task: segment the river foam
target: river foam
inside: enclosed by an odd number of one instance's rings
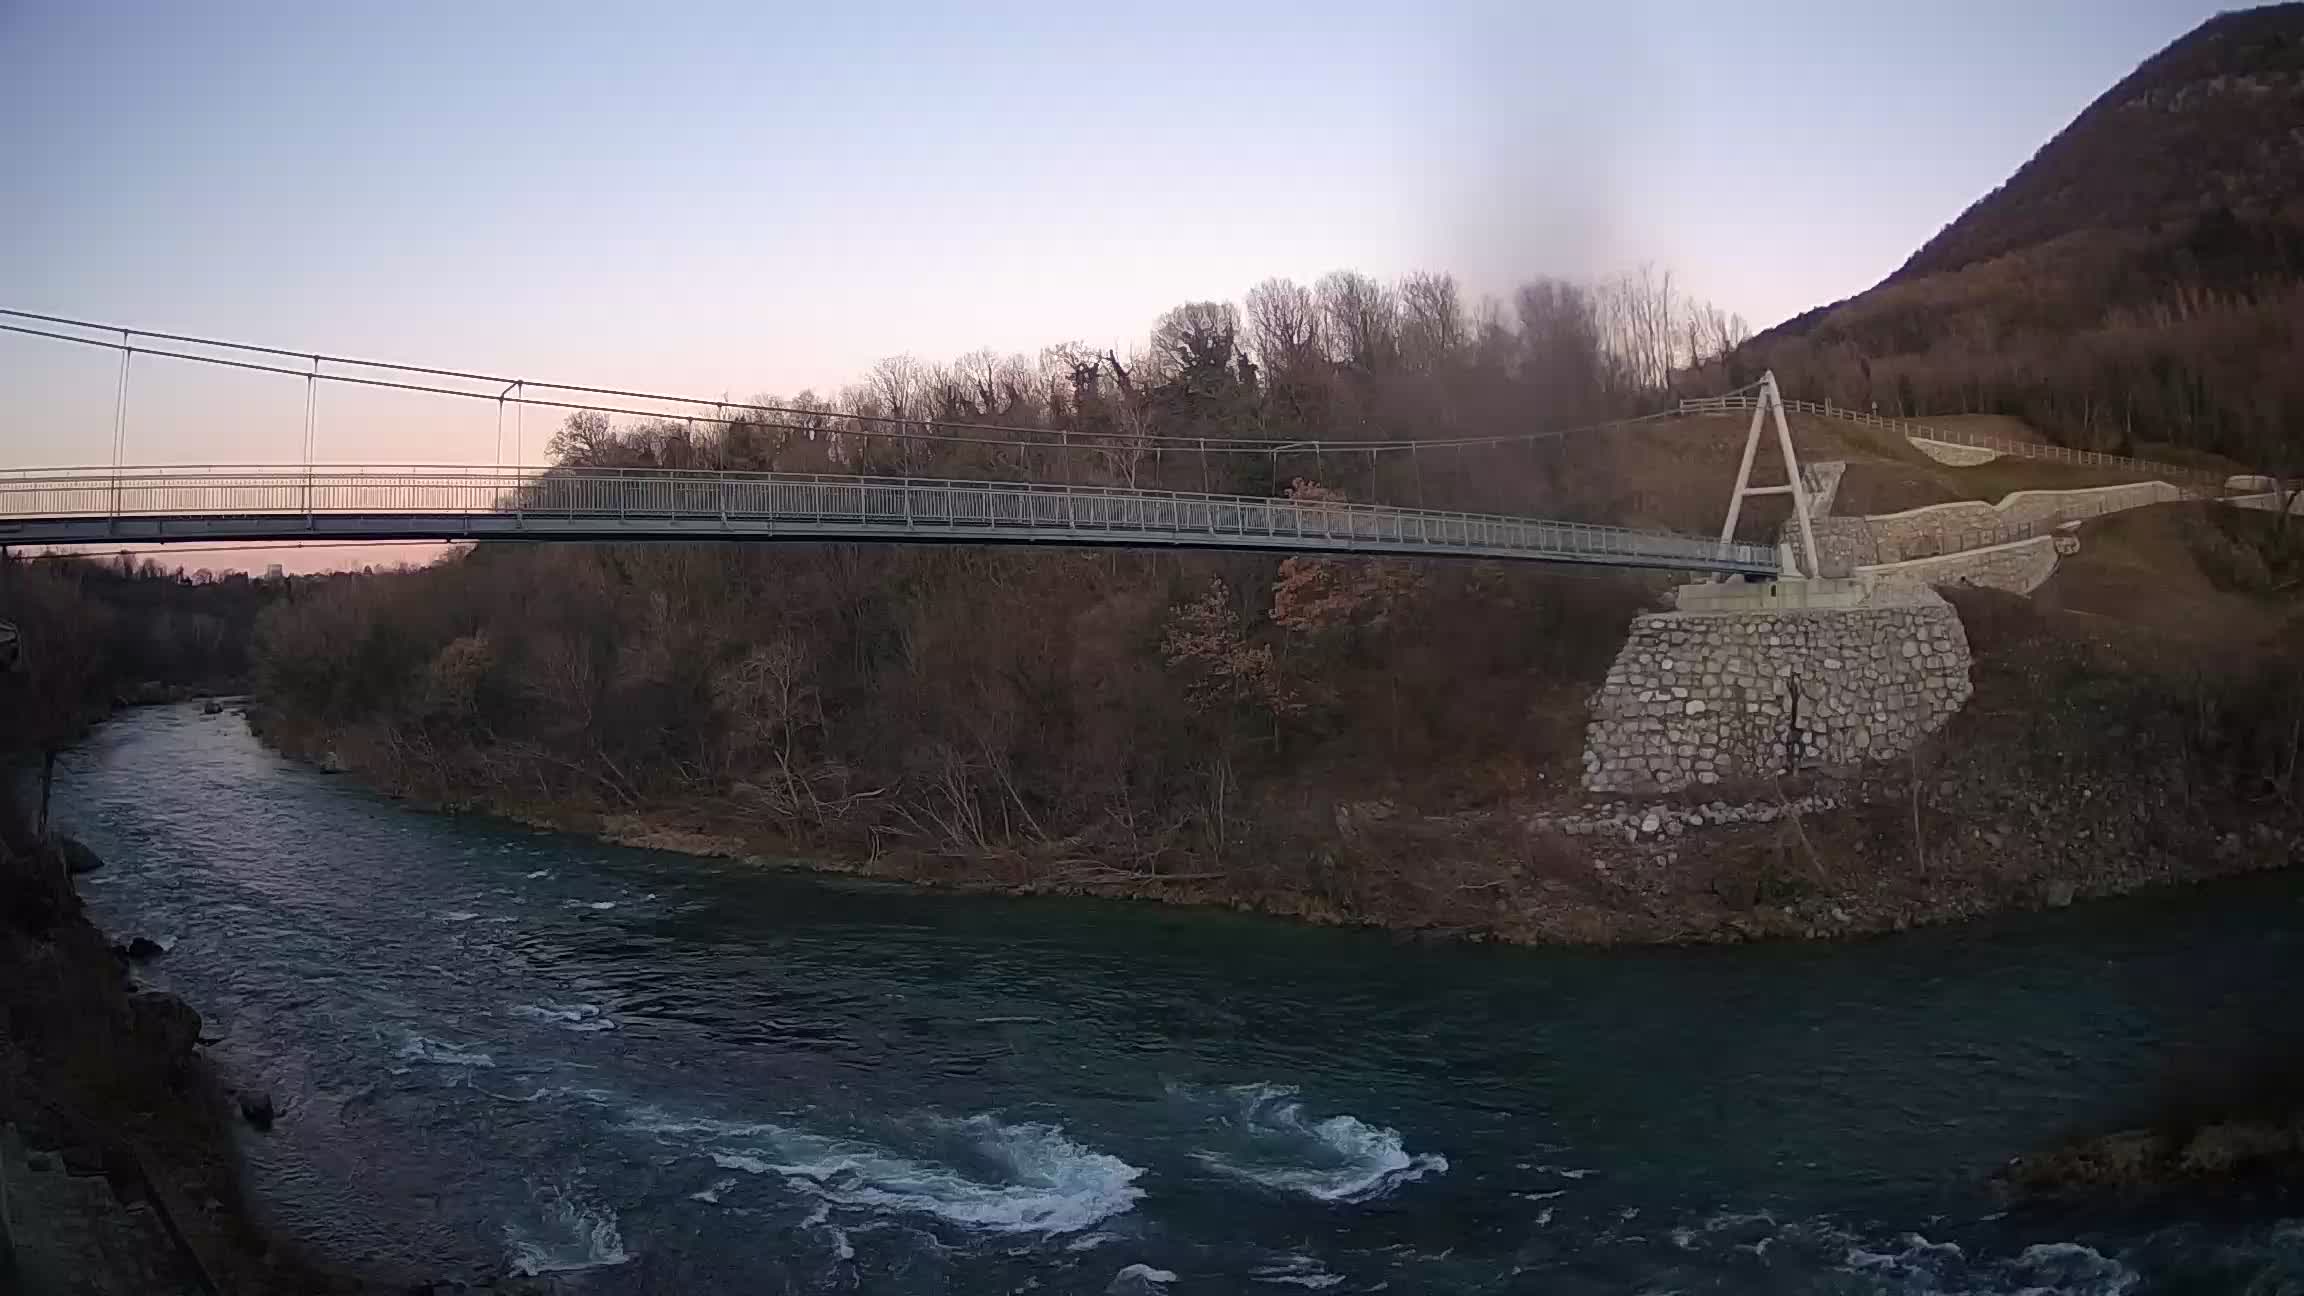
[[[562,1005],[544,1001],[539,1003],[516,1005],[506,1011],[513,1016],[554,1025],[564,1029],[581,1033],[592,1033],[616,1029],[618,1024],[597,1005],[586,1003]]]
[[[492,1068],[494,1064],[492,1057],[486,1053],[440,1042],[417,1033],[408,1033],[397,1055],[401,1060],[435,1065]]]
[[[1117,1273],[1105,1290],[1108,1296],[1147,1296],[1164,1290],[1167,1285],[1177,1281],[1178,1273],[1141,1263],[1127,1265]]]
[[[1769,1213],[1719,1213],[1697,1224],[1673,1228],[1668,1236],[1675,1249],[1717,1261],[1749,1256],[1784,1274],[1808,1273],[1831,1284],[1858,1283],[1861,1289],[1907,1296],[2129,1296],[2141,1282],[2141,1274],[2126,1261],[2072,1240],[2029,1245],[2014,1256],[1976,1253],[1960,1244],[1909,1231],[1890,1234],[1858,1233],[1829,1218],[1812,1218],[1780,1223]]]
[[[1052,1235],[1074,1233],[1132,1209],[1144,1194],[1135,1184],[1141,1169],[1073,1141],[1057,1126],[1039,1123],[1006,1124],[984,1115],[956,1118],[925,1116],[891,1124],[885,1139],[835,1137],[783,1126],[704,1119],[675,1119],[652,1113],[627,1127],[660,1134],[697,1135],[700,1149],[718,1168],[777,1178],[833,1207],[928,1217],[967,1228],[1000,1233]]]
[[[1249,1275],[1255,1282],[1274,1285],[1299,1287],[1311,1290],[1325,1290],[1345,1282],[1344,1276],[1328,1271],[1318,1259],[1300,1254],[1290,1254],[1252,1268]]]
[[[1851,1246],[1839,1271],[1880,1284],[1885,1290],[1931,1296],[1974,1293],[1989,1296],[2128,1296],[2142,1279],[2138,1272],[2123,1262],[2075,1241],[2030,1245],[2013,1259],[1971,1259],[1959,1246],[1908,1233],[1887,1244]]]
[[[625,1249],[616,1212],[586,1199],[564,1186],[537,1191],[530,1213],[504,1227],[507,1244],[507,1264],[513,1274],[524,1276],[571,1273],[626,1264],[632,1258]]]
[[[1384,1197],[1400,1185],[1447,1171],[1449,1162],[1440,1154],[1409,1154],[1398,1131],[1343,1114],[1315,1120],[1308,1117],[1294,1087],[1259,1083],[1215,1089],[1173,1089],[1184,1100],[1219,1111],[1213,1123],[1228,1136],[1229,1147],[1195,1149],[1193,1159],[1218,1172],[1268,1189],[1334,1203],[1357,1203]]]

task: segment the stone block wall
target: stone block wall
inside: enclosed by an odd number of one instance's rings
[[[1889,585],[1855,608],[1767,612],[1671,612],[1640,615],[1592,703],[1584,756],[1586,788],[1603,793],[1652,794],[1811,767],[1894,758],[1943,725],[1970,696],[1968,647],[1955,610],[1930,590]]]
[[[1963,467],[1978,466],[1992,462],[2001,456],[2001,452],[1992,449],[1917,437],[1907,437],[1908,443],[1925,456],[1949,466]]]
[[[1894,563],[1859,566],[1854,575],[1878,582],[1917,586],[1967,585],[2029,595],[2054,573],[2061,548],[2059,541],[2070,537],[2043,536],[1941,556]]]
[[[1824,571],[1835,574],[1877,563],[1881,557],[1868,520],[1861,517],[1814,517],[1812,523],[1818,547],[1822,551]],[[1785,530],[1789,533],[1795,530],[1788,524]]]

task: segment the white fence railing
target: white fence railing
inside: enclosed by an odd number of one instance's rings
[[[2175,484],[2192,494],[2219,495],[2225,491],[2223,474],[2140,459],[1982,435],[1961,430],[1935,427],[1825,403],[1787,399],[1784,403],[1786,411],[1835,418],[1900,434],[1909,439],[1927,440],[1988,450],[2007,456],[2073,465],[2138,471]],[[1752,410],[1759,397],[1750,394],[1682,399],[1678,405],[1681,414],[1728,413]]]
[[[1774,547],[1553,520],[1340,502],[1135,490],[1115,487],[823,475],[584,469],[579,470],[233,467],[46,469],[0,476],[0,543],[101,543],[111,538],[164,539],[282,535],[627,536],[781,535],[892,539],[1033,539],[1335,551],[1420,552],[1760,574],[1778,571]]]

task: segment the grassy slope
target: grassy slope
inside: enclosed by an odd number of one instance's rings
[[[1894,432],[1831,419],[1796,414],[1789,420],[1796,449],[1804,460],[1841,460],[1849,463],[1834,510],[1840,516],[1876,514],[1962,500],[1996,502],[2014,491],[2041,489],[2069,489],[2126,484],[2141,479],[2138,473],[2007,458],[1971,468],[1951,467],[1926,457]],[[1617,497],[1607,502],[1640,525],[1659,525],[1700,533],[1718,527],[1749,423],[1741,416],[1708,416],[1666,421],[1607,434],[1607,453],[1617,458],[1611,474],[1620,485]],[[1769,537],[1788,514],[1782,502],[1764,498],[1747,505],[1748,522],[1738,530],[1746,539]],[[2016,419],[1991,418],[1976,430],[2035,442],[2043,439]],[[1756,485],[1782,481],[1771,437],[1764,441],[1754,472]]]
[[[2082,528],[2080,552],[2063,560],[2050,580],[2032,596],[2044,609],[2137,627],[2189,645],[2213,645],[2237,650],[2253,647],[2281,629],[2292,617],[2298,546],[2304,546],[2304,528],[2292,524],[2284,537],[2273,514],[2201,504],[2172,504],[2132,510],[2091,521]]]

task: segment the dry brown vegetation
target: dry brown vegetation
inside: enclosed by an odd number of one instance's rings
[[[329,580],[266,614],[261,690],[289,739],[331,745],[364,771],[426,799],[526,808],[573,807],[618,812],[724,797],[746,825],[812,850],[1012,858],[1018,881],[1082,869],[1192,873],[1212,861],[1266,869],[1274,857],[1257,849],[1281,784],[1308,778],[1332,800],[1394,797],[1435,812],[1515,791],[1574,764],[1581,703],[1562,686],[1598,676],[1648,588],[1638,581],[1534,569],[1330,559],[807,546],[493,547],[422,572]]]
[[[1878,288],[1765,332],[1726,366],[1739,379],[1772,365],[1791,392],[1902,416],[2018,415],[2068,446],[2165,457],[2152,443],[2216,453],[2291,477],[2304,463],[2304,270],[2304,4],[2286,4],[2218,16],[2153,57],[2087,109],[2000,189],[1980,200]]]
[[[23,560],[0,553],[0,620],[16,626],[22,638],[15,670],[0,669],[0,763],[55,750],[124,697],[149,684],[212,692],[245,684],[253,670],[250,653],[256,612],[282,588],[235,573],[223,579],[116,558],[104,562],[58,557]]]

